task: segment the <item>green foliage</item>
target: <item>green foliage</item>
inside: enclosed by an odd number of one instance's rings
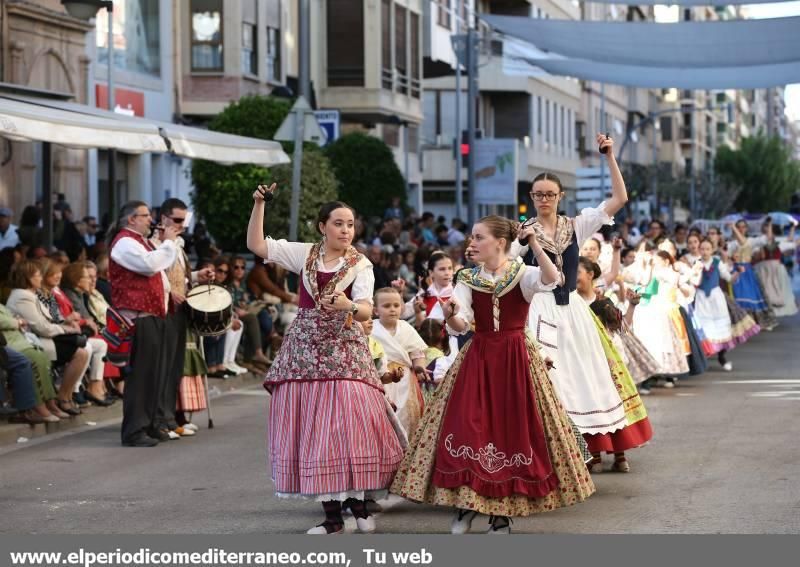
[[[319,236],[315,224],[320,207],[326,203],[338,199],[337,190],[337,182],[330,161],[318,150],[304,150],[303,155],[300,204],[299,211],[298,240],[305,242],[316,241]],[[292,172],[292,165],[283,165],[272,168],[270,182],[278,183],[278,191],[274,200],[267,205],[267,213],[265,217],[265,233],[274,238],[288,238],[289,231]]]
[[[268,205],[267,226],[270,235],[277,238],[288,238],[289,208],[291,189],[291,165],[278,166],[271,169],[249,164],[224,165],[196,159],[192,167],[192,179],[196,189],[192,196],[193,205],[207,225],[209,232],[226,253],[244,251],[246,246],[246,231],[253,203],[252,195],[258,184],[277,182],[280,187],[274,201]],[[257,138],[271,140],[291,108],[291,103],[263,96],[247,96],[230,105],[209,123],[210,130]],[[336,180],[328,161],[318,150],[305,149],[303,161],[302,191],[300,205],[300,239],[307,239],[317,234],[309,230],[307,221],[315,219],[321,203],[336,199]]]
[[[209,130],[267,140],[272,140],[277,130],[291,109],[292,103],[288,101],[257,95],[248,95],[229,105],[219,114],[212,119],[209,124]]]
[[[735,203],[737,210],[763,212],[788,209],[791,195],[800,188],[800,162],[793,160],[791,149],[778,138],[760,135],[744,138],[739,149],[733,150],[727,147],[722,147],[718,149],[715,161],[715,170],[724,184],[739,193]]]
[[[355,208],[357,212],[366,216],[382,216],[385,210],[390,205],[392,197],[400,197],[402,205],[406,202],[405,180],[395,161],[391,149],[380,139],[358,132],[354,132],[343,136],[325,148],[325,154],[330,159],[339,183],[339,198]]]

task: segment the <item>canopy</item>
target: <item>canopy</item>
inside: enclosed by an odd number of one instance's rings
[[[204,159],[226,164],[245,163],[272,166],[290,162],[289,158],[278,142],[220,133],[202,129],[119,114],[79,104],[53,100],[4,94],[0,96],[0,136],[19,141],[45,141],[76,148],[107,148],[134,154],[147,152],[170,153],[192,159]]]
[[[524,60],[539,67],[552,74],[642,88],[670,88],[712,90],[766,88],[800,82],[800,62],[755,66],[695,68],[682,68],[624,65],[577,59],[534,59],[529,57]]]
[[[516,16],[484,15],[480,17],[499,32],[525,40],[540,49],[565,58],[604,62],[609,64],[681,69],[734,67],[739,68],[786,63],[800,63],[800,16],[783,18],[669,23],[641,22],[614,22],[538,19]]]

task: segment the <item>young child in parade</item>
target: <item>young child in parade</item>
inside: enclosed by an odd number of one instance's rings
[[[449,337],[444,322],[436,319],[425,319],[419,329],[419,335],[428,346],[425,352],[426,371],[431,380],[423,384],[423,395],[427,404],[438,386],[453,363],[459,351],[451,348]]]
[[[386,354],[389,371],[393,372],[401,368],[404,376],[399,382],[385,385],[387,397],[397,410],[397,415],[404,429],[411,435],[415,429],[424,409],[424,399],[421,385],[428,381],[425,369],[425,352],[427,346],[412,325],[401,319],[404,303],[399,291],[394,288],[381,288],[375,294],[375,310],[379,320],[374,321],[372,335],[382,346]]]

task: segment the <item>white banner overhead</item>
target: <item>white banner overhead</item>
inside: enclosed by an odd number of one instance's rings
[[[684,69],[691,68],[744,67],[800,62],[800,16],[768,19],[666,23],[644,22],[614,22],[538,19],[516,16],[481,15],[483,19],[497,32],[523,40],[555,57],[600,61],[611,64]]]
[[[528,61],[552,74],[635,87],[652,88],[709,89],[743,89],[766,88],[800,82],[800,62],[744,67],[679,68],[669,67],[654,67],[623,65],[576,59],[537,59]]]
[[[723,7],[733,5],[764,4],[791,2],[797,0],[666,0],[592,0],[586,3],[592,3],[609,4],[638,6],[639,5],[675,5],[683,7],[689,7],[696,6],[700,7],[705,6]]]

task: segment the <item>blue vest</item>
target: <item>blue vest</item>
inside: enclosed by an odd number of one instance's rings
[[[563,286],[558,286],[552,291],[557,305],[569,305],[569,294],[577,289],[577,273],[580,254],[575,233],[573,233],[572,239],[570,244],[564,251],[562,255],[562,266],[565,282]],[[538,267],[539,265],[531,250],[523,258],[525,264]],[[545,250],[546,254],[555,265],[557,256],[555,254]]]
[[[714,288],[719,287],[720,281],[720,276],[719,265],[720,259],[715,257],[711,260],[713,261],[709,270],[703,269],[702,278],[698,288],[704,292],[707,297],[710,295]]]

